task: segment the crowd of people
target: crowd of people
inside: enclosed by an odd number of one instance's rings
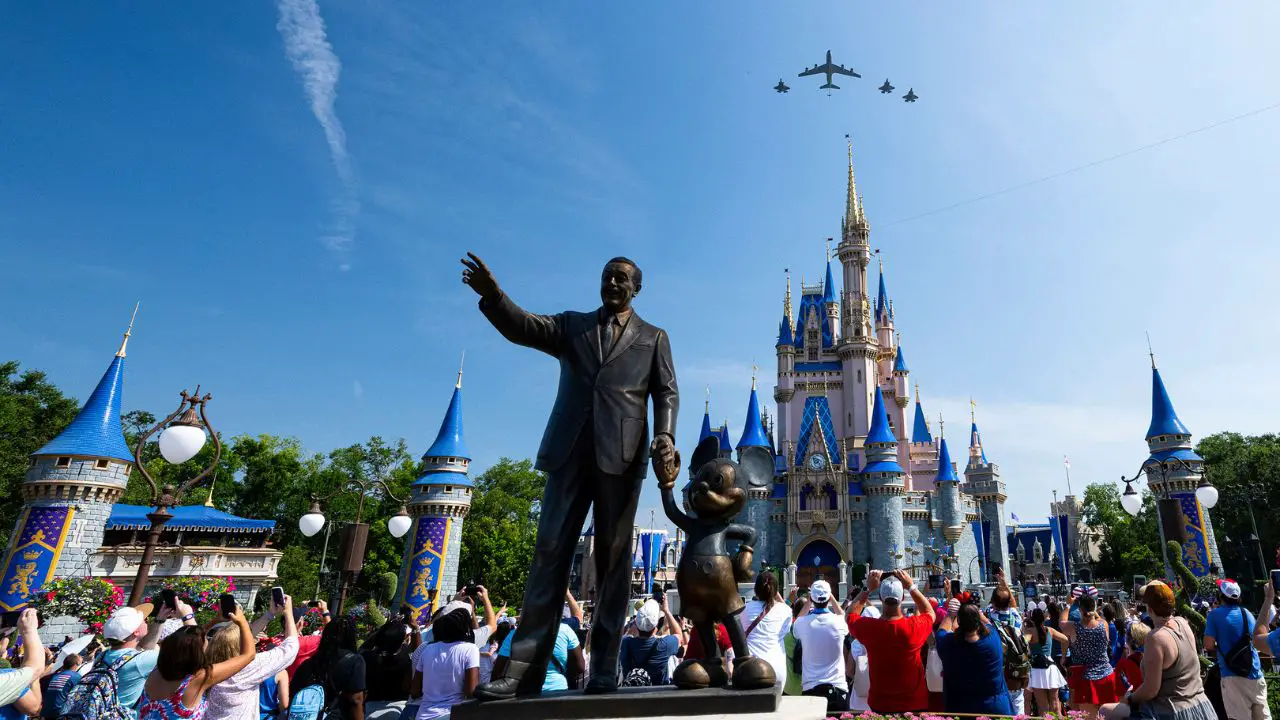
[[[1047,598],[1021,606],[1002,576],[985,604],[979,595],[948,586],[940,597],[927,597],[905,571],[874,572],[841,603],[824,579],[784,598],[772,573],[757,577],[753,598],[738,616],[750,652],[772,665],[782,693],[824,697],[829,712],[870,710],[880,714],[951,713],[982,715],[1040,715],[1072,709],[1109,720],[1137,717],[1159,720],[1270,720],[1259,654],[1280,654],[1280,629],[1272,630],[1275,589],[1269,584],[1257,617],[1240,605],[1240,586],[1220,580],[1218,597],[1206,620],[1202,644],[1217,668],[1202,681],[1201,657],[1192,625],[1175,613],[1174,590],[1159,580],[1145,585],[1131,604],[1101,601],[1095,588],[1077,585],[1066,598]],[[198,625],[192,608],[180,599],[167,606],[119,607],[102,628],[102,640],[59,651],[42,646],[34,610],[18,617],[14,649],[9,635],[0,636],[0,687],[0,720],[31,717],[121,720],[400,720],[442,719],[507,664],[519,618],[493,607],[484,586],[470,585],[432,613],[412,619],[407,611],[360,638],[353,617],[331,617],[323,601],[312,612],[296,611],[288,595],[250,623],[238,606],[207,627]],[[618,677],[622,686],[665,685],[683,660],[720,658],[728,676],[734,655],[724,626],[705,639],[667,606],[663,592],[634,606],[619,653]],[[569,594],[542,685],[543,692],[585,687],[591,654],[589,612]]]

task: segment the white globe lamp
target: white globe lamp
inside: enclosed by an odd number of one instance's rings
[[[1136,517],[1141,509],[1142,503],[1141,498],[1133,488],[1130,481],[1126,481],[1126,486],[1120,500],[1124,510],[1132,516]]]
[[[203,428],[196,425],[176,422],[167,427],[160,435],[159,440],[160,452],[166,461],[172,464],[181,464],[193,458],[200,450],[206,442],[206,434]]]
[[[399,512],[388,520],[388,529],[391,535],[395,538],[402,538],[407,534],[412,524],[412,519],[408,514],[406,509],[402,506]]]
[[[318,503],[313,502],[308,513],[303,515],[299,521],[299,529],[305,537],[311,537],[317,534],[323,527],[325,523],[325,518],[321,511]]]
[[[1197,488],[1195,494],[1197,499],[1202,507],[1206,509],[1211,509],[1216,506],[1219,499],[1219,491],[1203,479]]]

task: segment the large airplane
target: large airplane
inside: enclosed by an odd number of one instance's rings
[[[832,76],[838,74],[860,79],[861,75],[842,65],[837,65],[832,62],[832,53],[829,49],[826,54],[826,60],[825,64],[808,68],[804,71],[798,74],[799,77],[803,77],[822,74],[826,76],[826,83],[819,88],[821,89],[839,89],[839,86],[832,83]]]
[[[919,97],[914,93],[913,88],[910,88],[907,94],[903,96],[904,102],[910,103],[914,103]]]

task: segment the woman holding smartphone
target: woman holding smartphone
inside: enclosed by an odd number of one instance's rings
[[[259,720],[260,685],[278,675],[294,661],[298,652],[298,632],[293,614],[292,599],[276,587],[269,611],[254,622],[253,633],[263,630],[273,617],[280,617],[284,628],[283,639],[273,648],[256,654],[250,663],[229,678],[209,690],[206,720]],[[229,660],[237,655],[239,648],[239,628],[235,622],[222,622],[210,629],[206,652],[207,660],[215,664]],[[287,717],[287,699],[279,708],[277,717]],[[288,698],[287,688],[279,697]]]

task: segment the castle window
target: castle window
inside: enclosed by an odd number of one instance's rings
[[[860,385],[862,381],[862,374],[861,369],[857,369],[857,381]]]
[[[829,484],[823,486],[823,491],[827,498],[827,509],[831,510],[835,510],[838,508],[837,501],[837,494],[833,486]]]
[[[814,491],[813,487],[810,485],[805,485],[800,494],[800,510],[804,511],[809,509]]]
[[[1036,563],[1043,563],[1043,549],[1041,545],[1037,542],[1033,549],[1034,561]]]
[[[444,491],[444,492],[448,493],[452,493],[453,491],[453,487],[451,486],[445,486]]]
[[[107,469],[109,465],[109,461],[106,459],[98,459],[95,464],[95,468],[99,470]]]
[[[58,457],[55,463],[55,467],[61,468],[65,468],[70,467],[71,461],[71,457]]]

